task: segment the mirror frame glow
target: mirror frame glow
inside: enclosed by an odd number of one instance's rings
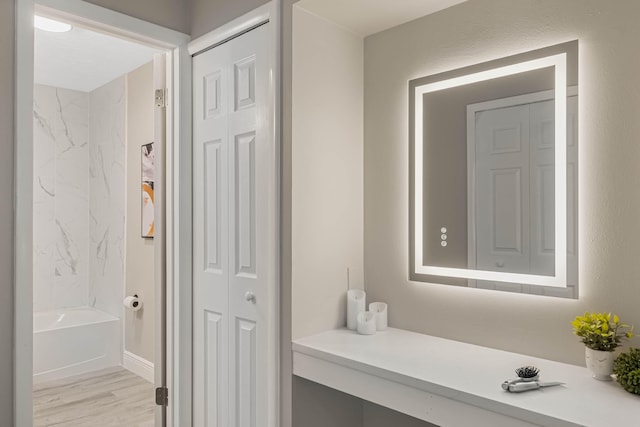
[[[567,169],[566,165],[567,155],[567,53],[561,53],[544,57],[417,86],[414,90],[414,201],[414,273],[428,275],[505,282],[515,282],[525,284],[563,288],[567,288]],[[555,275],[551,276],[444,267],[425,265],[423,258],[423,150],[424,138],[423,115],[423,95],[432,92],[540,69],[554,66],[555,100],[555,256]]]

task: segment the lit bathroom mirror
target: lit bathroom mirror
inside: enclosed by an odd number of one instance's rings
[[[573,298],[577,298],[577,192],[578,42],[574,41],[435,75],[409,81],[410,139],[410,280]]]

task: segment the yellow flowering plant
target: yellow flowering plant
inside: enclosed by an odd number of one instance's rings
[[[592,313],[586,312],[581,316],[577,316],[572,323],[574,334],[582,338],[582,342],[590,349],[604,351],[614,351],[621,343],[623,339],[628,339],[633,337],[633,326],[620,323],[619,317],[610,313]]]

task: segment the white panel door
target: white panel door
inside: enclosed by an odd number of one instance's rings
[[[530,235],[531,242],[530,269],[531,273],[551,276],[555,275],[555,148],[555,116],[554,99],[530,104],[530,131],[531,197],[531,226]]]
[[[578,278],[578,244],[577,240],[578,232],[578,226],[576,213],[578,206],[578,195],[577,191],[578,173],[578,95],[567,97],[567,288],[539,287],[529,286],[528,293],[565,297],[576,297]],[[552,101],[531,104],[531,122],[532,134],[537,127],[542,138],[549,140],[549,126],[553,127],[553,108],[545,104]],[[540,246],[541,255],[536,259],[532,259],[532,263],[549,262],[541,260],[550,253],[553,258],[554,252],[548,249],[554,247],[553,241],[549,241],[549,226],[543,226],[540,230],[540,241],[544,243]],[[546,218],[541,222],[549,224],[554,224],[552,217],[553,213],[553,199],[550,203],[546,202],[544,207],[540,211]],[[553,194],[553,189],[546,188],[545,192]],[[553,271],[553,267],[547,266],[545,271]],[[543,185],[548,186],[543,180]]]
[[[230,78],[228,60],[230,45],[224,44],[194,59],[193,94],[194,98],[193,171],[194,184],[193,235],[193,318],[193,378],[194,426],[208,426],[223,427],[229,425],[228,401],[229,377],[229,297],[229,225],[228,158],[229,154],[228,131],[228,89]]]
[[[554,186],[555,178],[554,147],[554,100],[549,100],[480,111],[475,115],[476,173],[476,205],[477,236],[474,261],[477,269],[549,275],[553,275],[555,267],[555,199]],[[531,286],[512,283],[477,281],[476,287],[567,297],[572,295],[577,281],[577,226],[574,213],[577,208],[577,95],[567,98],[567,213],[568,217],[567,244],[568,289]]]
[[[530,217],[529,194],[530,190],[529,151],[530,140],[529,123],[529,105],[521,105],[478,112],[476,116],[476,216],[476,268],[480,270],[503,271],[522,273],[529,273],[530,267],[529,254],[530,250],[529,233]]]
[[[269,100],[268,23],[194,57],[194,325],[194,377],[194,426],[239,427],[270,426],[274,411],[269,402],[273,402],[276,360],[273,356],[274,318],[276,285],[274,275],[277,256],[273,240],[278,220],[273,213],[276,205],[275,152],[272,130],[269,126]]]

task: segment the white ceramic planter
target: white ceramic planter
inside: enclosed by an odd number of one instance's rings
[[[592,373],[595,379],[603,381],[612,381],[611,375],[613,372],[613,364],[615,357],[614,352],[602,351],[590,349],[585,347],[585,354],[586,366]]]

